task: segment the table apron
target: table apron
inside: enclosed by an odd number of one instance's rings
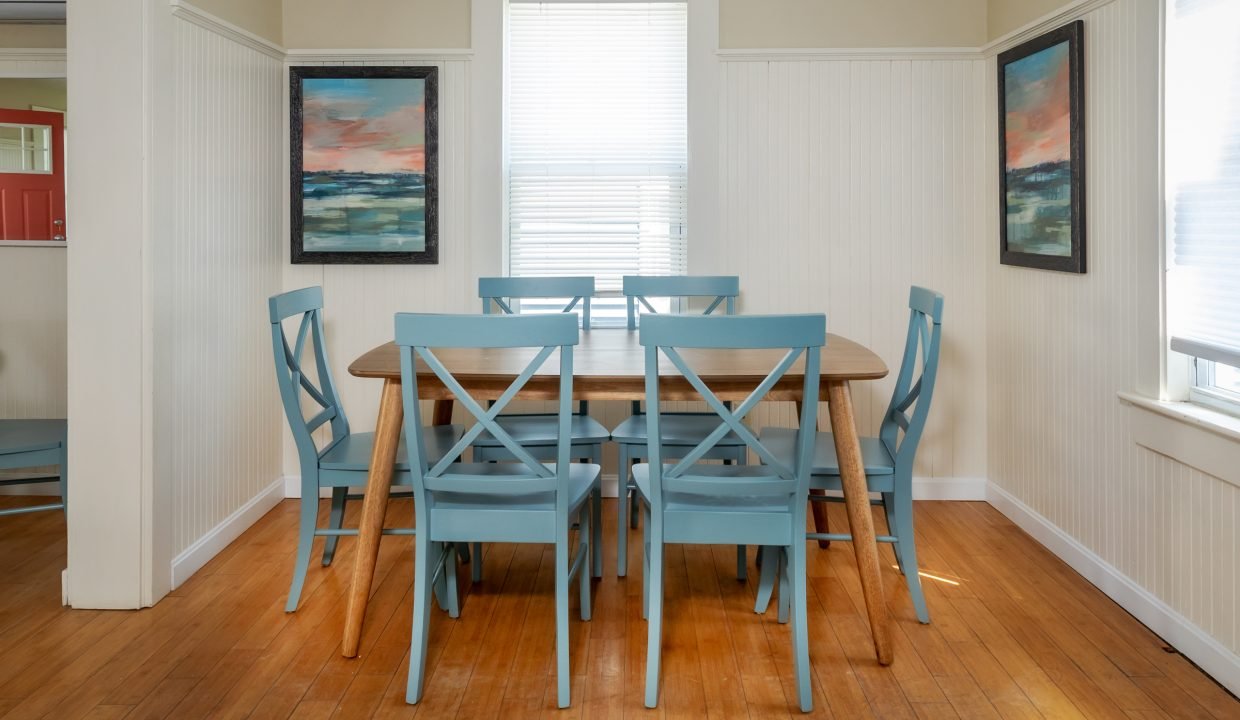
[[[574,379],[573,400],[616,401],[642,401],[646,399],[644,383],[594,382]],[[497,400],[509,387],[511,379],[458,379],[477,401]],[[530,381],[517,395],[518,400],[555,401],[559,399],[559,379],[542,382],[537,378]],[[702,401],[702,397],[687,381],[667,379],[660,382],[660,399],[664,401]],[[741,401],[748,397],[761,380],[750,382],[718,382],[706,381],[707,386],[722,400]],[[457,397],[436,378],[418,378],[418,397],[427,400],[453,400]],[[802,401],[802,380],[796,377],[792,382],[780,383],[764,396],[763,401]],[[829,381],[823,381],[819,401],[827,401]]]

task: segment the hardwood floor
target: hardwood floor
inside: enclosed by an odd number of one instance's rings
[[[607,571],[596,587],[593,622],[572,621],[573,707],[555,710],[551,547],[489,545],[483,583],[467,592],[461,619],[434,614],[426,696],[418,707],[404,705],[411,604],[411,539],[388,536],[382,543],[359,659],[347,660],[338,654],[353,542],[344,539],[332,568],[312,566],[299,612],[282,612],[294,551],[295,501],[285,501],[157,607],[139,612],[73,611],[59,607],[60,571],[64,564],[64,522],[59,512],[0,518],[0,718],[172,718],[531,717],[538,716],[797,717],[787,627],[751,612],[756,571],[747,584],[736,581],[731,548],[672,547],[668,559],[663,693],[658,711],[643,710],[645,624],[640,618],[640,577],[614,578],[614,526],[606,523]],[[884,581],[894,615],[895,665],[884,669],[875,662],[851,548],[836,542],[828,551],[811,544],[811,648],[816,692],[814,718],[1240,718],[1240,702],[985,503],[923,502],[917,504],[917,527],[932,625],[918,625],[889,550],[883,549]],[[412,515],[411,500],[394,500],[392,516],[406,523]],[[832,522],[844,527],[843,508],[832,507]],[[0,505],[33,502],[32,498],[0,498]],[[614,524],[614,507],[608,502],[603,517]]]

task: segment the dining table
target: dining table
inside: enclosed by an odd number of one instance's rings
[[[869,348],[841,336],[829,334],[821,355],[820,400],[828,403],[830,423],[837,452],[848,521],[876,655],[879,663],[888,666],[893,658],[889,624],[890,618],[883,590],[873,520],[850,389],[851,382],[881,379],[889,372],[884,362]],[[348,368],[351,375],[383,381],[344,625],[342,655],[356,657],[373,578],[403,423],[402,382],[398,347],[390,341],[361,354]],[[574,400],[646,400],[644,353],[637,330],[597,328],[582,332],[574,351],[573,392]],[[540,348],[445,348],[434,350],[441,362],[477,401],[497,399]],[[721,400],[745,400],[783,356],[779,350],[682,350],[682,355]],[[416,370],[418,398],[433,401],[432,424],[451,424],[454,395],[419,358]],[[552,354],[516,397],[527,400],[557,400],[559,391],[558,354]],[[659,396],[664,401],[700,401],[700,395],[670,363],[660,365]],[[765,395],[767,401],[791,401],[802,407],[803,366],[798,362]],[[812,503],[816,527],[825,532],[826,518],[820,503]]]

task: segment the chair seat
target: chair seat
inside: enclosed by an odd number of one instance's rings
[[[662,413],[660,417],[660,433],[663,446],[676,445],[695,446],[711,433],[717,429],[721,421],[716,414],[698,414],[694,413],[676,414]],[[647,414],[632,415],[611,431],[611,439],[617,443],[644,444],[648,441]],[[733,432],[729,432],[716,446],[744,446],[744,441]]]
[[[546,511],[551,512],[555,510],[555,497],[553,491],[518,495],[508,495],[435,491],[433,510],[499,510]],[[578,463],[569,463],[569,512],[579,507],[586,499],[600,477],[601,469],[598,464]],[[507,476],[528,478],[531,471],[522,463],[462,463],[452,468],[452,473],[501,478]],[[543,464],[554,472],[557,466],[553,462]]]
[[[712,496],[678,492],[664,492],[663,497],[665,512],[690,511],[734,511],[750,513],[788,513],[789,502],[773,496]],[[763,477],[770,474],[770,469],[762,466],[713,465],[699,464],[692,468],[693,476],[707,476],[720,478],[721,484],[729,478],[746,478]],[[650,463],[640,463],[633,466],[633,478],[638,491],[647,501],[650,497]],[[674,466],[668,463],[663,469],[668,470]]]
[[[547,415],[500,415],[495,422],[508,433],[516,443],[524,447],[529,446],[556,445],[559,435],[558,418],[555,414]],[[589,416],[573,415],[571,419],[570,430],[573,445],[604,443],[610,438],[610,434],[605,427]],[[489,432],[484,432],[475,440],[474,445],[484,447],[503,447]]]
[[[59,448],[65,442],[67,423],[65,419],[7,419],[0,421],[0,455],[34,452]]]
[[[350,434],[320,456],[320,467],[325,470],[368,471],[374,442],[374,435],[371,431]],[[463,434],[463,429],[460,425],[427,426],[424,435],[428,463],[435,463],[448,452]],[[395,467],[396,471],[409,471],[408,455],[403,433],[398,447]]]
[[[870,476],[895,474],[895,461],[879,438],[861,437],[860,442],[865,473]],[[791,464],[795,453],[796,430],[789,428],[779,428],[768,427],[760,430],[759,439],[781,461]],[[812,474],[817,475],[840,475],[833,433],[816,433]]]

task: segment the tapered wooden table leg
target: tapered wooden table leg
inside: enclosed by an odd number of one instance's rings
[[[454,406],[454,400],[448,399],[446,400],[435,400],[433,404],[432,419],[432,424],[436,426],[451,425]]]
[[[389,378],[384,381],[375,431],[369,474],[364,497],[351,584],[348,597],[342,647],[342,654],[346,657],[357,656],[363,622],[373,578],[403,421],[402,388],[400,380]]]
[[[811,502],[810,507],[814,521],[815,531],[819,533],[829,533],[829,521],[826,503],[820,502]],[[800,401],[796,401],[796,414],[799,422],[803,408],[803,403]],[[826,549],[830,547],[830,540],[817,540],[819,548]],[[816,495],[825,495],[825,491],[811,488],[810,493]]]
[[[880,664],[888,665],[894,660],[889,631],[890,621],[881,580],[879,560],[863,462],[852,406],[849,384],[846,380],[827,382],[830,416],[842,481],[842,486],[859,574],[876,653]]]

